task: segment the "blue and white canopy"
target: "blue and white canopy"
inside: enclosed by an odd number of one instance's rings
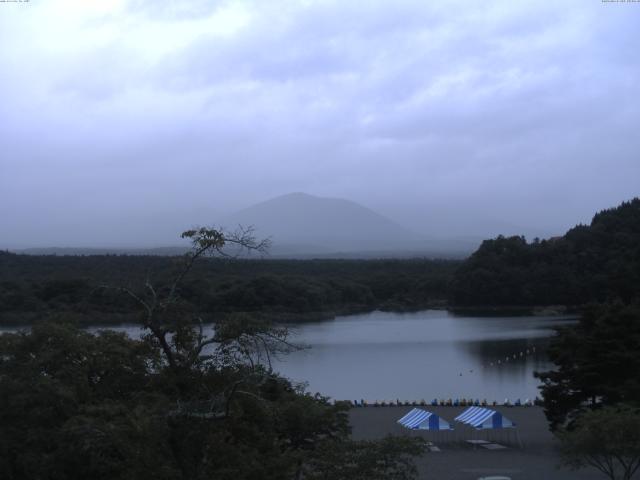
[[[515,423],[504,417],[500,412],[481,407],[474,406],[467,409],[454,419],[479,429],[487,429],[510,428],[515,427]]]
[[[416,408],[414,408],[399,420],[397,422],[409,429],[434,430],[451,430],[452,428],[449,423],[442,419],[437,415],[431,412]]]

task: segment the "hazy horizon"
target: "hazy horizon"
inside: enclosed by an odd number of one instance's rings
[[[178,233],[193,224],[219,224],[231,213],[280,195],[295,192],[354,201],[426,237],[490,237],[500,233],[545,236],[560,235],[577,223],[589,223],[594,213],[640,195],[639,135],[640,99],[637,95],[640,5],[636,4],[572,0],[564,2],[369,2],[365,5],[333,1],[191,1],[159,3],[146,0],[0,2],[0,145],[0,248],[57,247],[156,247],[179,244]]]
[[[0,246],[2,248],[16,251],[42,248],[115,249],[160,249],[168,247],[183,247],[189,244],[180,238],[180,231],[196,226],[209,226],[218,227],[231,231],[239,226],[254,228],[258,237],[270,237],[277,255],[282,255],[281,247],[287,253],[296,248],[314,245],[313,243],[297,243],[290,240],[291,236],[296,237],[296,225],[290,227],[285,235],[290,239],[281,244],[277,238],[273,238],[273,228],[283,228],[273,225],[277,223],[286,224],[288,220],[286,215],[282,218],[273,217],[273,212],[269,212],[270,216],[263,221],[270,227],[264,227],[260,215],[247,217],[246,212],[257,210],[264,214],[259,208],[284,199],[290,199],[295,203],[295,197],[300,196],[322,201],[337,201],[351,203],[356,207],[362,207],[375,215],[379,215],[376,211],[347,199],[341,199],[334,197],[320,197],[300,192],[290,192],[258,203],[239,210],[218,215],[218,221],[202,222],[195,221],[189,224],[184,224],[171,231],[167,231],[165,236],[153,242],[134,243],[124,238],[120,242],[87,244],[73,243],[53,245],[45,241],[41,244]],[[348,251],[352,253],[358,252],[377,251],[429,252],[446,253],[447,249],[442,242],[452,241],[450,252],[455,254],[469,253],[484,239],[493,238],[499,235],[524,235],[530,242],[534,237],[545,238],[564,234],[566,231],[548,232],[534,226],[513,225],[506,222],[484,220],[483,231],[491,232],[483,235],[471,228],[468,234],[451,232],[436,232],[421,230],[418,225],[405,225],[392,218],[380,215],[383,219],[387,220],[397,225],[399,231],[412,236],[411,243],[407,244],[389,242],[395,232],[390,232],[390,237],[382,248],[367,248],[365,243],[358,248],[358,243]],[[331,244],[323,246],[322,238],[314,244],[318,249],[301,252],[305,255],[315,253],[339,253],[340,249],[332,248]],[[589,224],[592,216],[598,212],[593,212],[588,219],[569,226],[566,230],[580,223]],[[366,238],[369,232],[354,232],[356,241],[359,234]],[[314,232],[303,231],[299,233],[304,239]],[[315,219],[310,218],[311,222],[306,225],[302,225],[302,229],[309,229]],[[598,211],[614,207],[614,205],[598,209]],[[169,224],[161,224],[166,230]],[[349,222],[342,222],[353,227]],[[323,228],[321,223],[317,228]]]

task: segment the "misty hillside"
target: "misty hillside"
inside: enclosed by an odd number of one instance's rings
[[[303,193],[290,193],[259,203],[227,216],[203,214],[191,225],[221,225],[232,232],[237,226],[254,227],[257,238],[271,237],[272,245],[267,256],[278,258],[409,258],[413,257],[460,258],[468,256],[480,243],[482,239],[471,236],[446,236],[446,231],[438,230],[440,236],[419,234],[380,214],[358,203],[344,199],[318,197]],[[178,246],[167,240],[167,246],[146,247],[142,244],[136,247],[114,247],[100,246],[90,247],[83,245],[65,247],[53,246],[11,249],[15,252],[34,255],[148,255],[171,256],[184,254],[188,248],[185,244]],[[426,231],[431,223],[427,221],[413,226]],[[156,232],[157,224],[148,227],[149,231]],[[175,229],[176,240],[181,229]],[[120,241],[131,242],[127,236]],[[159,235],[163,240],[168,235]]]
[[[451,294],[456,305],[575,305],[596,301],[620,301],[628,302],[638,299],[640,288],[640,198],[635,198],[616,207],[598,212],[589,225],[579,225],[571,229],[563,236],[529,243],[521,236],[506,237],[500,236],[492,240],[486,240],[474,254],[457,271],[451,286]]]
[[[372,251],[381,252],[419,250],[424,250],[427,244],[424,238],[374,211],[354,202],[342,199],[318,197],[302,193],[292,193],[271,199],[244,209],[228,217],[224,223],[229,227],[236,225],[254,225],[259,236],[270,236],[273,242],[273,255],[286,253],[299,254],[311,253],[326,254],[341,252],[359,252]]]

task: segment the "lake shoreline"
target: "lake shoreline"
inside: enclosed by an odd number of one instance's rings
[[[546,347],[557,328],[576,320],[566,317],[458,317],[445,310],[426,310],[415,312],[391,313],[379,311],[371,313],[336,317],[331,321],[323,321],[282,324],[290,329],[290,341],[306,348],[272,358],[274,370],[295,382],[307,382],[308,390],[336,399],[365,400],[369,403],[408,400],[429,403],[436,397],[440,400],[463,398],[502,404],[507,397],[511,402],[533,400],[539,395],[539,381],[532,375],[537,371],[547,371],[553,368],[546,354]],[[106,324],[97,322],[85,328],[90,332],[109,329],[126,333],[130,338],[139,338],[144,333],[140,323]],[[28,325],[1,328],[5,331],[28,330]],[[205,332],[211,336],[213,324],[207,323]]]
[[[284,325],[332,321],[339,317],[345,317],[383,312],[393,314],[417,313],[423,311],[444,311],[455,316],[468,317],[511,317],[580,316],[583,307],[558,305],[544,306],[447,306],[439,302],[433,304],[392,308],[383,305],[373,308],[353,307],[323,311],[298,312],[288,311],[247,311],[204,313],[200,311],[199,316],[203,318],[205,323],[213,323],[233,315],[245,315]],[[82,327],[119,327],[138,324],[139,313],[126,312],[102,313],[94,315],[87,313],[75,311],[57,311],[55,312],[25,312],[19,315],[15,313],[0,315],[0,327],[9,328],[21,328],[48,321],[69,321]],[[97,316],[99,320],[92,320],[85,317],[95,318]]]

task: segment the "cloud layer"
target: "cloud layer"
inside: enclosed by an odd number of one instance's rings
[[[640,98],[637,94],[640,5],[577,1],[547,2],[298,1],[168,2],[63,0],[0,5],[0,189],[0,246],[166,244],[183,225],[215,222],[220,214],[293,190],[360,201],[419,230],[439,235],[494,234],[501,225],[528,226],[553,234],[579,221],[588,221],[593,212],[640,193]]]

